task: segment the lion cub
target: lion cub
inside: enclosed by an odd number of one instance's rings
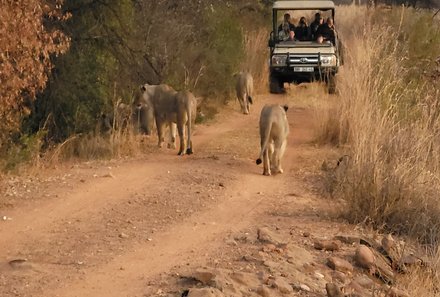
[[[271,175],[271,173],[283,173],[283,170],[281,166],[281,159],[283,156],[287,143],[287,137],[289,133],[289,126],[286,114],[288,108],[287,104],[283,106],[275,104],[277,105],[265,105],[262,110],[260,116],[260,123],[259,121],[261,144],[261,150],[260,155],[256,162],[257,165],[261,164],[263,158],[263,167],[264,165],[263,175]]]

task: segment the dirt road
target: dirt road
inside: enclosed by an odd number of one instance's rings
[[[234,252],[227,239],[233,234],[272,220],[275,212],[291,219],[286,224],[310,227],[314,224],[322,224],[315,230],[324,230],[331,225],[326,220],[316,221],[317,216],[325,206],[314,190],[313,174],[319,167],[326,153],[312,145],[314,115],[308,100],[325,100],[326,95],[308,87],[295,87],[285,95],[259,95],[249,117],[241,115],[236,102],[225,108],[211,124],[198,126],[194,136],[195,155],[178,158],[175,151],[153,149],[154,152],[136,160],[79,164],[69,169],[63,181],[47,182],[41,191],[28,193],[29,199],[15,202],[12,206],[0,208],[0,214],[13,219],[0,222],[0,296],[151,296],[151,291],[166,285],[154,282],[159,276],[188,266],[222,262],[226,265]],[[285,174],[269,177],[262,176],[262,167],[254,165],[259,149],[258,118],[262,105],[269,102],[288,103],[291,107],[288,112],[291,129],[288,148],[284,160]],[[18,263],[13,267],[7,262],[15,259],[26,259],[26,263]],[[153,148],[155,139],[148,144]]]

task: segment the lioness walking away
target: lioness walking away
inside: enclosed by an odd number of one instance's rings
[[[191,130],[195,119],[196,103],[197,105],[196,99],[192,93],[184,91],[180,92],[177,92],[169,86],[164,84],[160,85],[152,85],[146,84],[141,86],[142,95],[137,98],[133,104],[138,108],[143,107],[153,109],[156,125],[158,137],[158,144],[161,148],[164,141],[164,133],[165,125],[170,126],[171,141],[171,145],[175,146],[176,124],[180,140],[180,147],[177,155],[192,154],[193,152],[191,137]],[[185,124],[187,128],[187,134],[186,151],[185,148],[185,141],[184,136]]]
[[[238,72],[240,73],[234,75],[237,81],[236,82],[236,94],[241,107],[242,112],[245,114],[249,114],[250,110],[250,104],[253,104],[252,98],[253,92],[253,79],[251,74],[246,72]]]
[[[263,158],[263,164],[264,168],[263,175],[271,175],[271,173],[283,173],[283,170],[281,166],[281,159],[283,156],[287,143],[287,137],[289,133],[289,127],[286,115],[286,111],[288,110],[288,105],[265,105],[261,112],[259,125],[260,129],[261,147],[260,157],[256,161],[257,165],[261,164]]]

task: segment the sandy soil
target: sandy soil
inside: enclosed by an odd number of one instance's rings
[[[328,213],[330,200],[321,197],[317,175],[323,160],[334,154],[327,149],[316,147],[312,142],[315,117],[310,103],[328,100],[323,91],[310,86],[295,86],[285,95],[258,95],[249,116],[240,114],[238,104],[233,102],[223,110],[214,121],[197,127],[194,137],[195,155],[178,157],[175,151],[154,148],[154,137],[148,144],[154,152],[135,160],[119,160],[83,163],[46,172],[40,172],[36,176],[10,179],[4,183],[4,198],[0,206],[0,215],[6,217],[0,223],[0,296],[108,296],[179,296],[188,284],[179,281],[182,274],[202,266],[251,272],[258,268],[241,259],[259,250],[254,241],[258,227],[268,226],[273,230],[280,230],[280,235],[300,245],[313,256],[312,240],[303,236],[304,232],[310,232],[312,236],[324,238],[330,234],[352,231],[353,227],[330,220]],[[291,131],[284,161],[285,174],[268,177],[262,175],[262,167],[254,164],[259,151],[258,118],[264,103],[289,103],[288,115]],[[314,292],[297,292],[298,296],[321,296],[324,286]],[[11,267],[8,262],[15,259],[28,260],[17,267]]]

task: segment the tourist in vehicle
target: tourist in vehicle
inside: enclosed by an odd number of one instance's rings
[[[294,24],[291,23],[291,17],[289,13],[285,13],[287,14],[284,14],[284,18],[282,23],[280,24],[278,28],[278,32],[281,32],[283,29],[283,25],[286,23],[288,23],[289,27],[289,30],[295,30],[295,28]]]
[[[317,34],[316,41],[317,43],[321,44],[325,41],[324,40],[323,36],[319,34],[318,36]]]
[[[296,39],[295,30],[294,32],[293,30],[289,32],[289,36],[287,40],[288,41],[298,41],[297,37]]]
[[[315,19],[310,25],[310,29],[311,39],[314,40],[317,38],[316,33],[319,27],[319,26],[323,24],[323,18],[322,18],[320,13],[316,13],[315,15]]]
[[[289,23],[285,22],[282,25],[282,30],[280,31],[279,32],[278,36],[281,41],[285,41],[289,39],[290,35],[290,32],[294,32],[295,31],[291,30],[290,29]]]
[[[327,20],[327,22],[319,26],[318,29],[316,33],[316,35],[322,35],[324,39],[324,41],[329,41],[334,45],[335,45],[336,35],[335,26],[334,28],[333,20],[330,16]]]
[[[306,41],[310,39],[310,29],[308,25],[305,17],[301,17],[298,25],[295,30],[295,34],[297,39],[300,41]]]

